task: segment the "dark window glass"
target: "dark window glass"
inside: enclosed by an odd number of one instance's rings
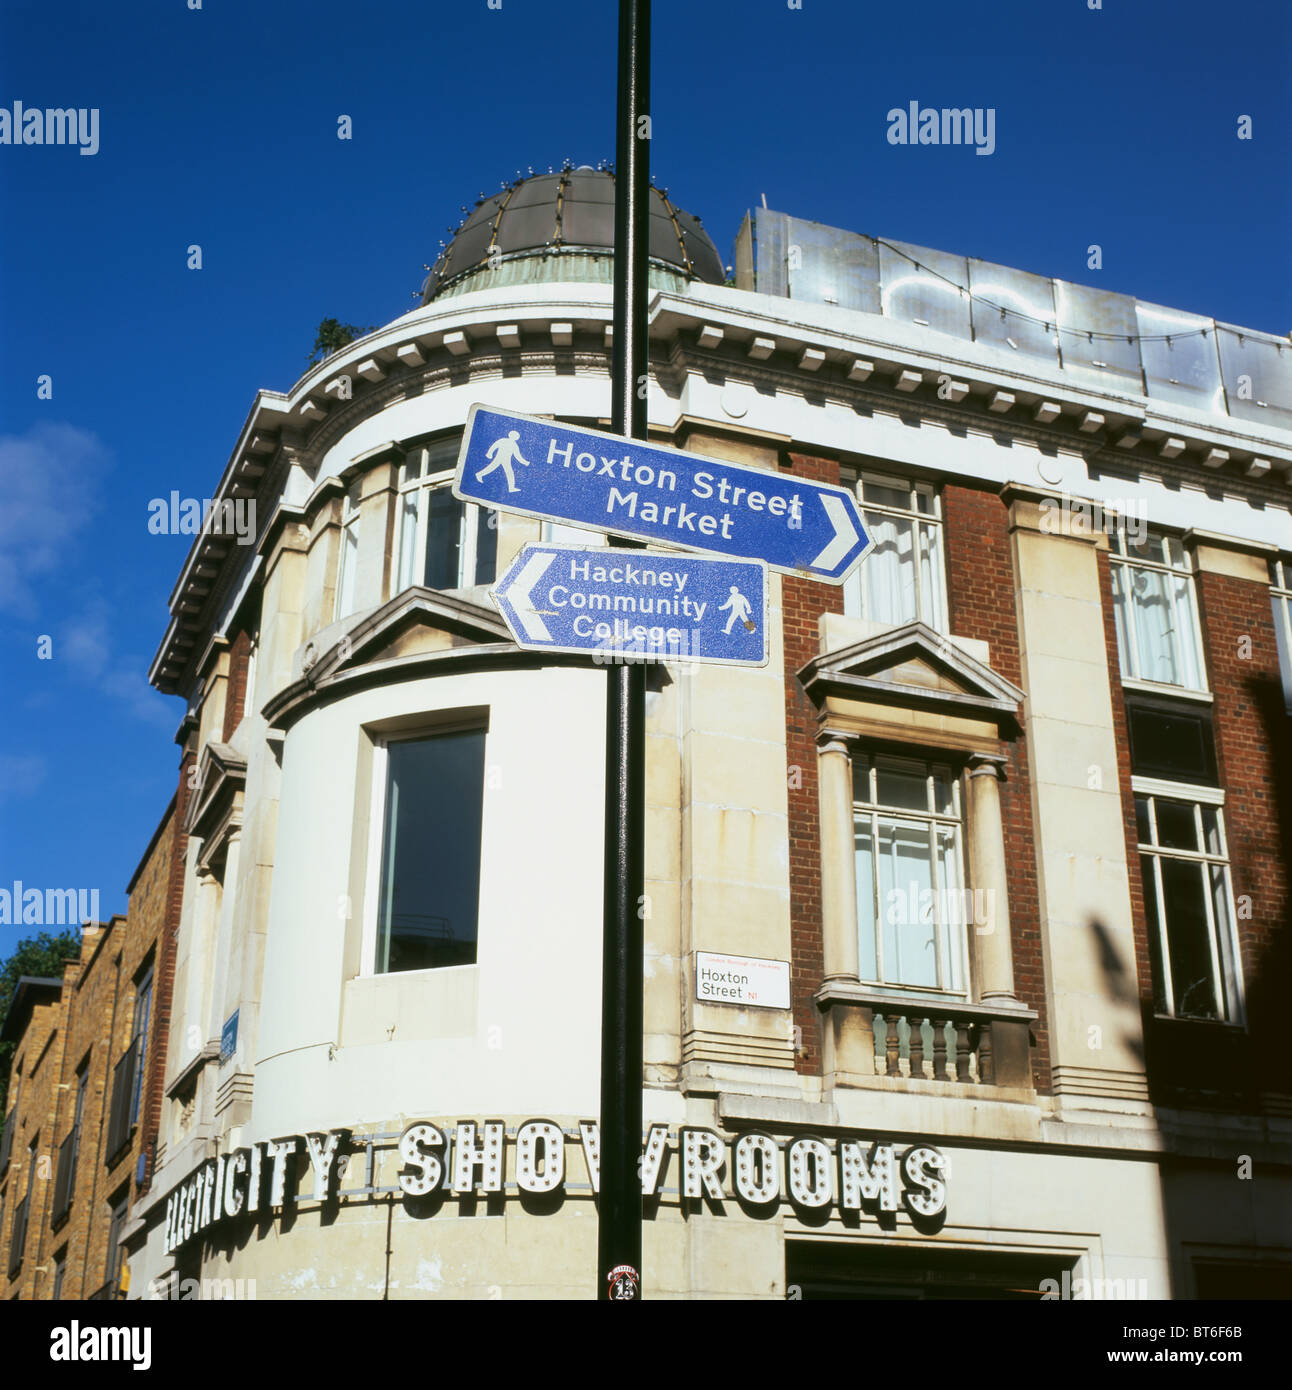
[[[475,573],[473,582],[477,585],[492,584],[496,576],[497,546],[497,512],[481,507],[478,511]]]
[[[108,1243],[105,1272],[105,1282],[110,1288],[109,1298],[115,1298],[120,1272],[122,1254],[120,1246],[120,1238],[126,1222],[128,1210],[128,1198],[124,1194],[111,1206],[111,1217],[108,1235]]]
[[[1163,857],[1159,860],[1162,877],[1165,915],[1167,920],[1174,1011],[1177,1017],[1218,1018],[1218,1013],[1213,984],[1202,865]]]
[[[132,1123],[136,1122],[139,1114],[145,1065],[153,986],[153,976],[151,968],[137,985],[132,1036],[132,1043],[137,1043],[134,1085],[130,1113]]]
[[[1217,785],[1213,737],[1209,715],[1192,711],[1174,711],[1127,699],[1132,771],[1134,775],[1198,784]]]
[[[1154,856],[1141,855],[1140,860],[1147,924],[1147,931],[1151,962],[1155,1010],[1159,1013],[1168,1013],[1167,1008],[1161,952],[1161,923],[1158,909],[1157,888],[1154,867],[1156,861]]]
[[[485,732],[470,730],[389,744],[384,842],[376,966],[378,972],[414,970],[476,963]]]
[[[428,534],[424,585],[433,589],[453,589],[459,587],[462,505],[447,488],[435,488],[430,490],[428,498]]]
[[[939,1300],[1039,1300],[1045,1290],[1044,1279],[1062,1280],[1063,1272],[1074,1267],[1072,1258],[1008,1252],[867,1248],[858,1243],[786,1240],[786,1286],[796,1287],[804,1300],[854,1301]]]
[[[1152,838],[1147,799],[1143,797],[1135,797],[1135,808],[1138,842],[1142,844],[1152,843]]]
[[[1198,847],[1194,808],[1192,804],[1166,800],[1158,797],[1155,804],[1158,836],[1157,842],[1160,846],[1195,851]]]

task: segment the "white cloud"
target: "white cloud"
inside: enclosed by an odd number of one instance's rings
[[[92,602],[86,611],[63,626],[54,647],[53,658],[65,660],[82,675],[92,679],[98,677],[109,664],[111,643],[108,630],[108,606],[101,598]]]
[[[172,703],[149,686],[141,662],[122,659],[114,653],[112,625],[113,609],[102,597],[91,599],[83,610],[60,628],[55,635],[52,654],[55,662],[64,661],[78,679],[96,688],[100,694],[122,702],[132,715],[168,727],[175,722],[176,712]]]
[[[32,754],[0,755],[0,799],[15,799],[33,794],[44,781],[46,770],[45,760],[38,755]]]
[[[22,436],[0,436],[0,611],[30,617],[36,610],[35,582],[68,562],[69,548],[94,515],[99,505],[102,479],[112,466],[108,452],[96,435],[68,424],[35,425]]]

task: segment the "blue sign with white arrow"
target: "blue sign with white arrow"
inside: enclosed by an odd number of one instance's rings
[[[452,491],[459,499],[526,515],[666,545],[736,557],[759,558],[778,571],[840,584],[856,566],[871,545],[854,495],[847,489],[619,436],[474,405],[470,411]]]
[[[603,658],[622,656],[760,666],[767,663],[767,569],[763,562],[552,543],[527,543],[490,593],[519,646],[525,649],[599,654]]]

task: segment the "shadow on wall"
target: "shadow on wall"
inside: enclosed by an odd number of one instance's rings
[[[1267,1117],[1292,1113],[1288,1043],[1283,1022],[1292,998],[1292,922],[1288,886],[1292,863],[1292,718],[1286,713],[1280,682],[1255,674],[1232,701],[1240,714],[1244,696],[1260,719],[1262,738],[1254,751],[1273,771],[1269,784],[1243,785],[1236,769],[1227,768],[1226,826],[1246,1000],[1246,1026],[1157,1016],[1151,979],[1138,979],[1134,961],[1124,961],[1102,922],[1092,922],[1111,996],[1121,1002],[1139,1002],[1144,1044],[1131,1046],[1144,1060],[1151,1104],[1157,1112],[1193,1111],[1193,1133],[1186,1142],[1179,1127],[1169,1122],[1161,1140],[1164,1156],[1159,1167],[1170,1295],[1174,1299],[1287,1299],[1292,1297],[1292,1261],[1278,1256],[1292,1249],[1292,1198],[1287,1176],[1287,1155],[1272,1152],[1267,1128],[1237,1130],[1207,1124],[1207,1115]]]

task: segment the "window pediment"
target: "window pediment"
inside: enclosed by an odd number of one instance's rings
[[[799,680],[819,707],[830,697],[869,704],[913,706],[962,718],[988,719],[1018,727],[1024,693],[1004,677],[922,622],[917,621],[873,635],[840,649],[813,658],[798,671]]]
[[[352,669],[369,664],[451,647],[511,640],[505,624],[496,611],[451,593],[413,586],[400,592],[316,655],[307,647],[301,666],[306,679],[316,687]]]
[[[199,765],[198,790],[190,804],[185,819],[185,829],[189,836],[202,842],[198,868],[209,872],[215,870],[223,859],[229,839],[240,832],[247,767],[246,759],[227,744],[212,740],[206,744]]]
[[[538,658],[517,648],[497,611],[460,594],[414,586],[404,590],[335,638],[309,642],[301,654],[301,676],[279,691],[263,708],[265,719],[280,733],[321,699],[330,699],[370,685],[503,662],[532,662]]]

